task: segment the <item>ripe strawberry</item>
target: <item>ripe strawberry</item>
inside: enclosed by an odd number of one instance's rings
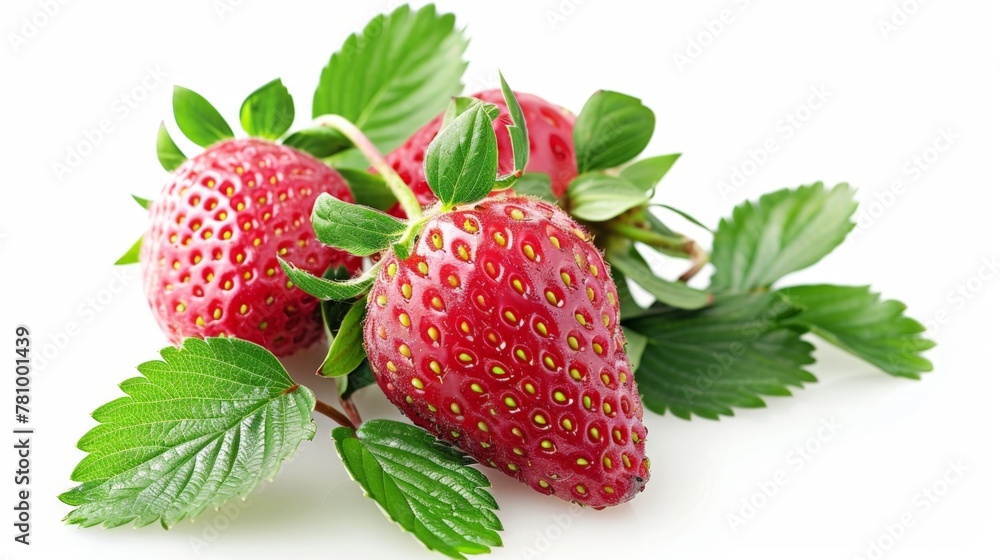
[[[550,176],[554,194],[559,197],[564,194],[570,181],[578,175],[574,149],[573,136],[574,115],[568,111],[531,94],[515,93],[524,115],[530,141],[530,156],[526,172],[541,172]],[[406,143],[386,156],[388,162],[411,188],[423,206],[437,201],[429,187],[424,171],[424,160],[428,146],[439,132],[443,116],[438,116],[408,139]],[[512,149],[506,125],[510,123],[509,112],[500,89],[495,89],[472,94],[471,96],[497,105],[500,110],[500,117],[494,121],[494,130],[498,139],[500,176],[509,173],[512,166]],[[393,213],[402,216],[397,208]]]
[[[287,355],[314,342],[324,333],[317,301],[292,285],[278,264],[277,255],[315,274],[321,274],[330,266],[344,265],[353,271],[360,267],[360,259],[317,242],[309,219],[315,199],[322,191],[351,202],[351,193],[340,175],[311,156],[290,148],[257,139],[224,140],[181,165],[150,208],[151,225],[144,238],[140,257],[146,294],[157,321],[173,344],[187,337],[233,336],[260,344],[278,355]]]
[[[413,253],[404,260],[389,252],[371,291],[364,331],[366,349],[378,384],[393,403],[416,424],[457,445],[483,464],[488,464],[542,492],[598,508],[625,502],[643,489],[649,475],[641,404],[625,351],[616,289],[603,258],[580,227],[560,209],[542,201],[516,195],[490,198],[475,205],[459,206],[430,220],[417,239]]]

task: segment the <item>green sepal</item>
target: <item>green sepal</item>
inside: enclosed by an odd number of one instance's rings
[[[319,159],[324,159],[349,149],[353,147],[352,143],[338,131],[328,127],[312,127],[297,131],[288,136],[282,141],[283,145],[291,147],[307,153]]]
[[[608,169],[626,162],[641,153],[651,139],[655,124],[655,114],[637,98],[611,91],[598,91],[586,102],[577,119],[574,128],[574,141],[579,172],[583,173],[593,170]]]
[[[321,300],[349,300],[357,297],[367,292],[371,287],[374,281],[374,277],[370,275],[364,275],[344,281],[330,280],[315,276],[292,265],[279,257],[278,260],[280,265],[293,284],[305,292]]]
[[[158,160],[163,168],[170,173],[186,161],[186,157],[170,136],[166,128],[165,123],[161,121],[157,135],[156,147]]]
[[[425,174],[430,188],[441,201],[443,209],[447,210],[455,205],[481,200],[490,193],[496,180],[498,161],[498,147],[489,112],[484,103],[480,102],[471,106],[435,137],[428,148],[425,161]]]
[[[244,101],[240,110],[240,122],[244,131],[251,136],[272,140],[279,138],[290,128],[294,120],[295,111],[292,97],[279,78],[269,82],[249,95]]]
[[[136,195],[132,195],[133,200],[143,208],[143,209],[148,210],[153,201],[140,197]]]
[[[143,239],[141,236],[130,248],[127,252],[120,257],[114,264],[117,265],[127,265],[139,263],[140,259],[140,255]]]
[[[519,178],[512,188],[513,192],[519,194],[538,198],[554,204],[558,202],[552,190],[551,178],[546,173],[526,173]]]
[[[193,91],[180,86],[175,86],[173,92],[173,106],[174,116],[178,126],[184,135],[190,140],[201,147],[205,147],[234,136],[233,132],[220,113],[201,95]]]
[[[343,319],[330,346],[328,353],[323,363],[318,370],[317,374],[326,377],[339,377],[349,374],[357,368],[366,357],[363,342],[363,325],[366,309],[366,302],[363,298],[358,300],[352,305]]]
[[[522,175],[528,163],[529,155],[529,134],[522,108],[513,92],[509,86],[502,73],[499,73],[501,89],[512,122],[507,126],[512,147],[513,159],[513,169],[510,175],[517,177]]]
[[[342,201],[324,192],[316,200],[312,215],[312,224],[318,240],[325,244],[341,249],[358,256],[371,255],[392,246],[407,229],[407,224],[380,211],[367,207]]]
[[[670,170],[682,154],[677,153],[666,155],[656,156],[636,161],[622,169],[619,176],[645,191],[652,193],[663,178]]]

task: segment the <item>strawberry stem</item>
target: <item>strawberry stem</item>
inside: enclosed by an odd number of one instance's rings
[[[387,186],[399,202],[407,217],[414,220],[421,218],[422,210],[419,202],[410,188],[387,162],[377,148],[356,125],[342,116],[329,114],[317,117],[314,121],[316,125],[333,129],[347,137],[385,181]]]
[[[314,410],[332,419],[342,426],[357,430],[357,427],[348,417],[332,406],[318,399],[315,400]]]
[[[617,234],[625,238],[648,245],[655,248],[672,252],[686,254],[692,261],[691,267],[679,277],[678,281],[685,283],[695,276],[710,261],[710,255],[693,240],[684,236],[669,236],[647,229],[616,221],[612,221],[604,224],[606,230]]]

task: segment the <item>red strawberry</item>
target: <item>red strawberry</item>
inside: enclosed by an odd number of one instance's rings
[[[353,271],[360,267],[360,259],[318,243],[309,220],[314,202],[321,191],[352,202],[351,193],[340,175],[306,153],[254,138],[222,141],[180,166],[150,209],[151,225],[144,238],[140,257],[148,300],[158,323],[174,344],[186,337],[233,336],[260,344],[278,355],[287,355],[314,342],[324,333],[317,300],[292,286],[277,262],[278,255],[315,274],[321,274],[330,266],[344,265]]]
[[[389,252],[370,293],[364,336],[367,353],[379,386],[396,406],[418,425],[455,444],[481,462],[494,467],[542,492],[598,508],[622,503],[643,489],[649,475],[641,404],[624,347],[616,288],[602,257],[583,230],[563,210],[542,201],[519,196],[499,196],[472,205],[460,206],[431,219],[418,237],[412,255],[403,260]]]
[[[541,172],[550,176],[554,194],[559,197],[564,194],[570,181],[578,175],[574,149],[573,136],[574,115],[567,110],[531,94],[514,93],[524,114],[530,141],[530,156],[526,172]],[[419,130],[401,146],[387,155],[386,160],[412,189],[422,205],[433,203],[436,199],[430,189],[424,173],[424,160],[427,148],[439,131],[443,116],[439,116]],[[471,95],[476,98],[497,105],[500,110],[500,117],[494,121],[494,130],[498,138],[499,158],[499,175],[510,173],[512,166],[512,149],[506,125],[510,123],[509,113],[500,89],[493,89]],[[397,208],[393,213],[402,216]]]

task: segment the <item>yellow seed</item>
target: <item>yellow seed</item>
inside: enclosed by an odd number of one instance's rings
[[[178,261],[174,261],[173,265],[173,269],[177,270],[180,269],[181,265],[182,264]]]
[[[450,405],[450,409],[454,414],[459,415],[461,414],[461,408],[459,404],[457,403],[453,403]]]
[[[574,350],[578,350],[579,348],[579,342],[576,337],[570,335],[567,339],[568,345]]]
[[[626,383],[627,379],[627,373],[625,372],[619,372],[619,379],[622,384]]]
[[[437,410],[437,408],[432,405],[428,404],[427,406],[428,410],[432,412],[436,412]]]
[[[622,461],[625,467],[627,468],[631,468],[631,459],[626,454],[622,454]]]
[[[274,275],[276,272],[277,271],[273,268],[269,268],[266,272],[267,276],[274,276]]]
[[[579,370],[580,369],[575,368],[571,368],[570,373],[571,377],[576,380],[580,380],[582,379],[582,375]]]
[[[554,391],[553,397],[556,402],[563,403],[567,401],[567,397],[564,393],[560,391],[556,391],[555,393]]]
[[[591,439],[595,441],[599,441],[600,439],[600,434],[597,428],[592,426],[589,430],[589,435]]]
[[[506,240],[504,236],[501,232],[496,232],[493,237],[495,242],[499,245],[502,246],[506,246]]]
[[[230,239],[232,235],[231,231],[225,230],[222,235],[223,239]],[[284,249],[281,250],[286,252],[281,254],[284,254],[288,251]]]
[[[512,287],[520,294],[523,294],[525,290],[524,289],[523,283],[518,279],[513,279],[511,282]]]
[[[204,319],[200,316],[197,316],[195,321],[197,326],[202,327],[204,327],[206,323],[205,323]]]
[[[595,353],[599,355],[603,354],[604,350],[602,345],[596,342],[592,344],[592,346]]]
[[[590,264],[589,268],[591,273],[595,278],[598,277],[599,271],[596,265],[592,264]]]
[[[587,238],[585,232],[578,228],[573,228],[573,232],[576,236],[582,240],[586,240]]]
[[[470,363],[473,361],[473,357],[470,354],[463,352],[459,354],[458,358],[461,362],[466,363]]]
[[[517,408],[517,404],[516,400],[509,396],[508,396],[504,398],[504,402],[509,408],[513,409]]]
[[[405,357],[408,358],[412,357],[412,353],[409,347],[405,344],[401,344],[398,348],[399,353]]]
[[[529,383],[525,383],[524,386],[524,390],[529,394],[533,395],[537,392],[533,384]]]
[[[553,448],[553,443],[549,440],[543,440],[540,442],[540,446],[544,449],[548,450]]]
[[[488,432],[489,431],[488,427],[486,423],[482,421],[479,421],[477,425],[478,429],[484,432]]]
[[[615,296],[612,292],[607,292],[606,296],[608,300],[611,305],[616,305],[616,301]]]
[[[387,274],[389,278],[393,278],[395,275],[397,271],[397,267],[396,263],[390,263],[387,268]]]
[[[484,392],[483,388],[477,383],[473,383],[470,387],[471,390],[476,393],[480,393],[480,394]]]
[[[543,336],[548,336],[548,332],[547,328],[544,323],[540,321],[536,322],[535,327],[536,331]]]
[[[515,427],[513,427],[511,431],[514,436],[519,437],[523,437],[523,433],[519,428]]]
[[[381,294],[376,297],[376,302],[379,307],[385,307],[387,304],[387,296],[383,294]]]
[[[470,219],[466,219],[463,225],[464,230],[470,233],[474,233],[478,232],[479,228],[477,224]]]
[[[183,312],[186,310],[186,306],[183,302],[176,304],[175,310],[178,312]]]
[[[461,437],[460,436],[460,434],[458,431],[452,430],[451,433],[452,437],[457,438]]]
[[[619,429],[614,429],[612,433],[613,437],[616,442],[620,442],[622,441],[622,437],[621,433]]]
[[[460,285],[460,281],[458,277],[456,275],[452,274],[448,276],[448,280],[449,284],[453,287],[457,287]]]
[[[494,278],[498,275],[495,267],[493,263],[491,262],[487,262],[485,267],[489,275]]]
[[[236,256],[236,260],[238,263],[242,263],[244,259],[244,257],[243,253],[238,253]]]
[[[439,337],[439,332],[437,328],[432,326],[427,329],[427,333],[429,338],[433,341],[438,341]]]
[[[431,237],[432,245],[437,249],[441,249],[443,246],[441,235],[437,233],[433,233]]]
[[[211,230],[206,230],[203,234],[203,238],[205,239],[209,239],[212,237],[213,233]]]
[[[528,244],[524,244],[522,248],[523,253],[528,259],[533,261],[537,258],[534,250],[532,246]]]
[[[634,443],[638,443],[640,439],[637,433],[633,431],[631,433],[631,438],[633,442]]]
[[[222,310],[217,308],[213,313],[213,318],[217,320],[221,318],[222,316]]]
[[[409,327],[411,323],[409,316],[404,312],[399,315],[398,319],[401,325],[405,327]]]
[[[242,304],[239,311],[240,313],[245,315],[248,311],[249,308],[248,307],[246,304]]]
[[[609,402],[604,402],[602,406],[603,411],[606,415],[610,415],[612,412],[612,408]]]
[[[524,217],[524,213],[519,209],[514,208],[516,209],[512,209],[510,215],[512,219],[517,220],[522,220]]]
[[[560,242],[558,238],[554,236],[550,236],[549,239],[552,244],[558,249],[561,249],[561,245]]]
[[[509,373],[503,367],[499,365],[496,365],[491,368],[492,373],[499,376],[506,375]]]
[[[401,290],[402,294],[405,299],[409,299],[412,295],[412,286],[408,283],[406,283],[401,286]]]
[[[573,429],[573,425],[572,421],[568,418],[564,418],[561,422],[562,427],[567,430],[571,430]]]
[[[424,384],[421,380],[417,378],[412,378],[411,383],[416,389],[420,390],[424,389],[425,385]]]
[[[549,486],[549,484],[544,480],[539,480],[538,485],[543,488],[548,488]]]
[[[486,308],[486,303],[485,299],[483,295],[478,295],[476,298],[477,303],[482,307]]]
[[[615,489],[610,486],[604,486],[604,491],[609,494],[613,494]]]
[[[399,370],[398,369],[395,364],[391,361],[387,361],[386,366],[387,369],[391,372],[396,372]]]
[[[567,287],[571,286],[572,279],[569,274],[565,272],[560,272],[560,276],[563,282]]]
[[[442,370],[441,366],[439,362],[435,360],[432,360],[429,364],[430,369],[437,375],[441,374]]]
[[[512,471],[516,471],[517,470],[517,466],[516,465],[512,463],[508,463],[508,466],[507,464],[508,469]]]
[[[468,322],[464,321],[460,324],[460,328],[464,333],[468,333],[472,330]]]
[[[434,296],[431,300],[431,304],[435,309],[439,310],[443,309],[444,305],[442,300],[439,296]]]
[[[557,297],[556,297],[555,293],[550,290],[546,290],[545,293],[546,300],[552,305],[557,305],[558,303]]]
[[[586,489],[583,485],[579,484],[575,486],[575,488],[576,492],[582,495],[587,493]]]
[[[425,276],[429,273],[429,269],[428,265],[424,262],[419,262],[418,265],[418,269],[419,273]]]
[[[590,409],[591,408],[592,400],[590,396],[585,395],[582,399],[583,404],[586,409]]]
[[[544,356],[543,361],[546,367],[551,370],[555,370],[556,369],[556,365],[552,357],[550,356]]]
[[[535,414],[533,417],[533,421],[537,424],[540,425],[544,425],[548,424],[546,419],[543,415],[539,414]]]
[[[576,464],[582,466],[587,466],[591,463],[586,459],[581,457],[576,460]]]
[[[201,260],[202,259],[201,255],[195,255],[192,260],[194,264],[198,264]]]
[[[610,323],[610,319],[609,315],[605,314],[602,314],[602,322],[605,327],[608,327]]]
[[[504,311],[503,315],[506,320],[511,323],[516,323],[517,319],[513,312],[509,310],[505,311]]]
[[[274,300],[273,296],[269,296],[269,297],[265,299],[266,306],[267,305],[272,305],[274,301]]]
[[[517,455],[521,456],[525,456],[525,451],[520,448],[516,447],[511,450]]]
[[[261,330],[266,330],[268,326],[268,322],[264,321],[260,323],[259,328]]]
[[[458,246],[458,257],[464,261],[468,261],[470,257],[468,252],[468,248],[463,244]]]
[[[605,456],[602,461],[605,467],[605,468],[610,469],[612,468],[612,463],[610,458],[606,456]]]
[[[602,381],[605,385],[610,385],[610,377],[606,372],[602,372],[604,373],[601,373],[600,377]]]

